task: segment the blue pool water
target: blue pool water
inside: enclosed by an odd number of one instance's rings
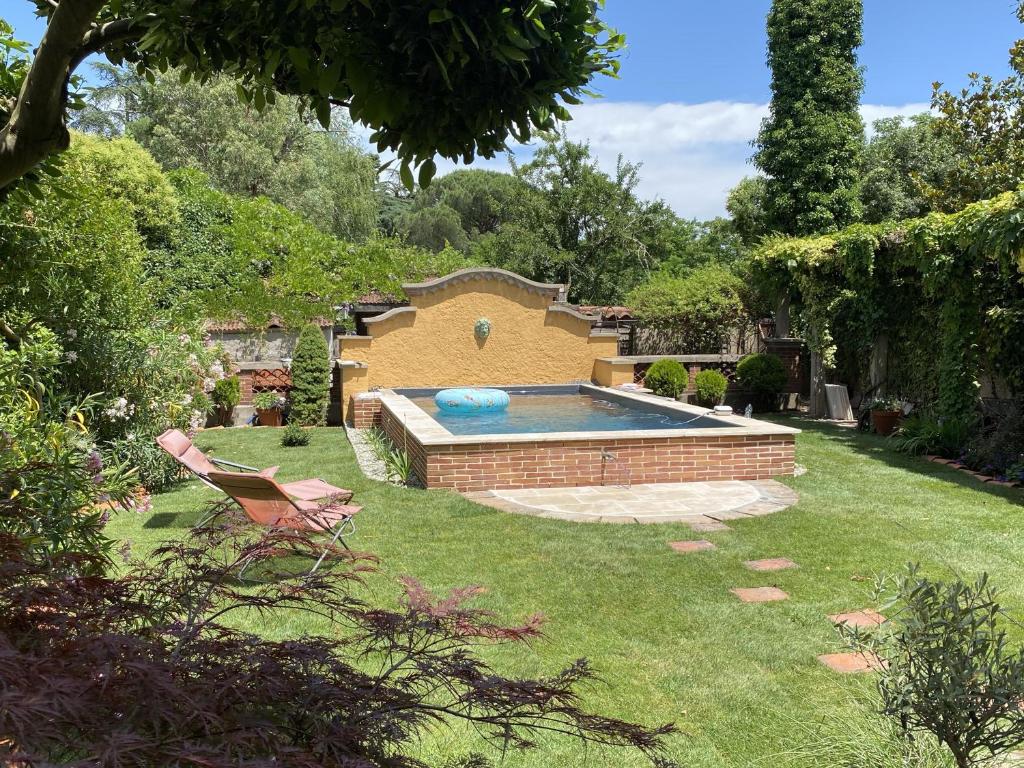
[[[708,417],[677,416],[657,410],[623,404],[583,394],[516,394],[513,390],[509,408],[505,412],[466,415],[443,412],[434,403],[433,395],[410,394],[410,399],[454,435],[477,435],[601,431],[663,430],[693,428],[721,428],[733,425]]]

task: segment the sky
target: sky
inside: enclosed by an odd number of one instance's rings
[[[723,214],[727,193],[743,176],[752,174],[750,143],[768,109],[770,75],[765,62],[765,19],[771,0],[608,0],[603,17],[627,36],[620,80],[601,78],[593,85],[603,98],[572,109],[574,120],[566,126],[570,139],[588,141],[601,166],[612,172],[620,154],[628,161],[642,163],[640,193],[643,197],[665,199],[681,217],[705,219]],[[880,117],[926,111],[934,81],[956,90],[965,85],[969,71],[1003,77],[1008,71],[1008,49],[1018,37],[1024,37],[1024,28],[1016,21],[1014,0],[864,0],[864,44],[858,52],[866,83],[861,110],[867,124]],[[0,0],[0,15],[13,24],[20,38],[36,43],[43,29],[26,0]],[[507,157],[474,164],[506,171]],[[514,151],[519,160],[529,158],[532,147],[518,147]]]

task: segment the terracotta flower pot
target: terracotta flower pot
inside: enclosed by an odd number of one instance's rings
[[[900,411],[889,411],[871,410],[871,419],[872,425],[876,433],[882,436],[889,436],[895,431],[900,415]]]
[[[282,426],[282,411],[276,407],[269,409],[257,409],[259,420],[261,426],[278,427]]]

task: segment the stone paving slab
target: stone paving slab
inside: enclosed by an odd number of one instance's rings
[[[515,490],[480,491],[463,494],[472,501],[505,511],[576,522],[596,522],[620,524],[687,523],[697,532],[729,530],[722,522],[765,515],[782,510],[796,503],[798,498],[793,490],[776,481],[720,481],[686,483],[640,484],[629,487],[617,486],[594,486],[571,488],[534,488]]]
[[[845,652],[841,653],[825,654],[817,656],[819,661],[833,671],[842,674],[853,674],[879,670],[882,666],[882,662],[876,656],[855,652]]]
[[[679,553],[686,554],[713,550],[717,548],[712,542],[705,540],[693,540],[691,541],[684,541],[670,542],[669,545],[673,550]]]
[[[789,595],[782,590],[776,587],[757,587],[755,588],[734,588],[729,591],[736,595],[743,603],[759,603],[783,601],[789,599]]]
[[[856,628],[874,628],[879,626],[886,621],[886,617],[881,614],[869,609],[864,609],[856,611],[831,615],[829,617],[830,621],[837,625],[845,625]]]
[[[774,558],[768,559],[749,561],[744,562],[745,567],[752,571],[761,572],[771,572],[798,568],[798,564],[787,558]]]

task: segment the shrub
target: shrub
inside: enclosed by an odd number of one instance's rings
[[[695,384],[698,404],[705,407],[712,407],[721,403],[728,386],[728,381],[725,375],[716,370],[702,370],[695,376]]]
[[[220,407],[228,410],[232,409],[238,405],[241,399],[241,394],[240,381],[238,376],[232,376],[216,381],[211,397],[213,404]]]
[[[109,465],[96,449],[87,428],[90,402],[77,404],[61,401],[53,386],[59,380],[61,349],[51,331],[34,324],[23,326],[12,318],[0,319],[0,517],[0,568],[11,547],[17,548],[19,557],[26,563],[46,569],[57,581],[68,575],[101,572],[106,564],[111,545],[101,531],[111,510],[98,508],[104,503],[127,507],[135,477],[122,466]],[[0,662],[0,681],[8,681]],[[6,732],[1,714],[0,732]]]
[[[297,423],[291,422],[283,431],[280,443],[284,447],[303,447],[308,445],[310,441],[310,434]]]
[[[290,419],[303,426],[322,426],[326,424],[327,409],[329,404],[331,383],[330,354],[326,339],[320,327],[314,324],[306,324],[300,333],[295,349],[291,366],[292,389],[290,394],[291,408]]]
[[[654,362],[647,371],[645,377],[645,385],[658,395],[667,397],[676,398],[684,391],[689,381],[688,373],[680,362],[669,359],[664,359]]]
[[[592,743],[633,748],[665,767],[663,738],[674,732],[673,726],[650,728],[582,710],[579,693],[595,676],[583,659],[548,678],[504,677],[477,655],[479,646],[526,643],[541,636],[539,616],[510,627],[469,603],[483,590],[468,587],[437,598],[412,579],[403,579],[401,595],[390,608],[371,605],[352,595],[361,573],[372,568],[373,559],[337,551],[339,567],[300,578],[270,571],[285,551],[315,557],[322,545],[297,532],[264,532],[254,539],[251,525],[237,524],[223,502],[210,526],[193,530],[118,571],[88,579],[63,580],[25,556],[25,542],[0,540],[0,678],[5,690],[0,722],[5,758],[15,765],[202,765],[211,768],[273,765],[285,768],[423,765],[413,757],[425,732],[445,724],[469,723],[500,751],[530,749],[546,734],[561,733]],[[239,629],[235,616],[255,613],[280,621],[297,612],[317,616],[325,625],[322,634],[274,641]],[[237,570],[251,561],[250,571],[266,578],[239,590]],[[19,515],[25,503],[4,498],[4,513]]]
[[[1008,642],[1005,626],[1013,623],[1000,606],[997,593],[983,573],[972,585],[959,580],[946,583],[921,577],[916,566],[896,581],[895,612],[881,628],[869,633],[847,628],[841,630],[861,652],[876,654],[882,663],[878,680],[883,713],[892,718],[910,739],[917,731],[930,733],[949,750],[958,768],[987,764],[991,759],[1018,747],[1024,739],[1024,714],[1019,703],[1024,699],[1024,649]]]
[[[1018,405],[1010,413],[1001,415],[978,431],[968,446],[964,459],[967,466],[974,470],[1002,477],[1008,475],[1010,468],[1024,462],[1024,407]]]
[[[762,395],[771,396],[779,394],[785,386],[788,380],[788,375],[783,362],[778,356],[770,354],[753,354],[742,359],[737,366],[736,377],[739,384],[746,389]]]
[[[937,420],[922,414],[915,413],[907,417],[898,430],[890,439],[896,451],[913,455],[935,454],[947,458],[960,458],[971,434],[971,427],[969,423],[956,419]]]
[[[645,326],[670,332],[679,353],[686,354],[720,353],[734,328],[743,321],[747,314],[742,296],[745,289],[743,281],[731,271],[716,264],[695,270],[685,277],[677,277],[662,273],[656,274],[629,293],[626,301]]]

